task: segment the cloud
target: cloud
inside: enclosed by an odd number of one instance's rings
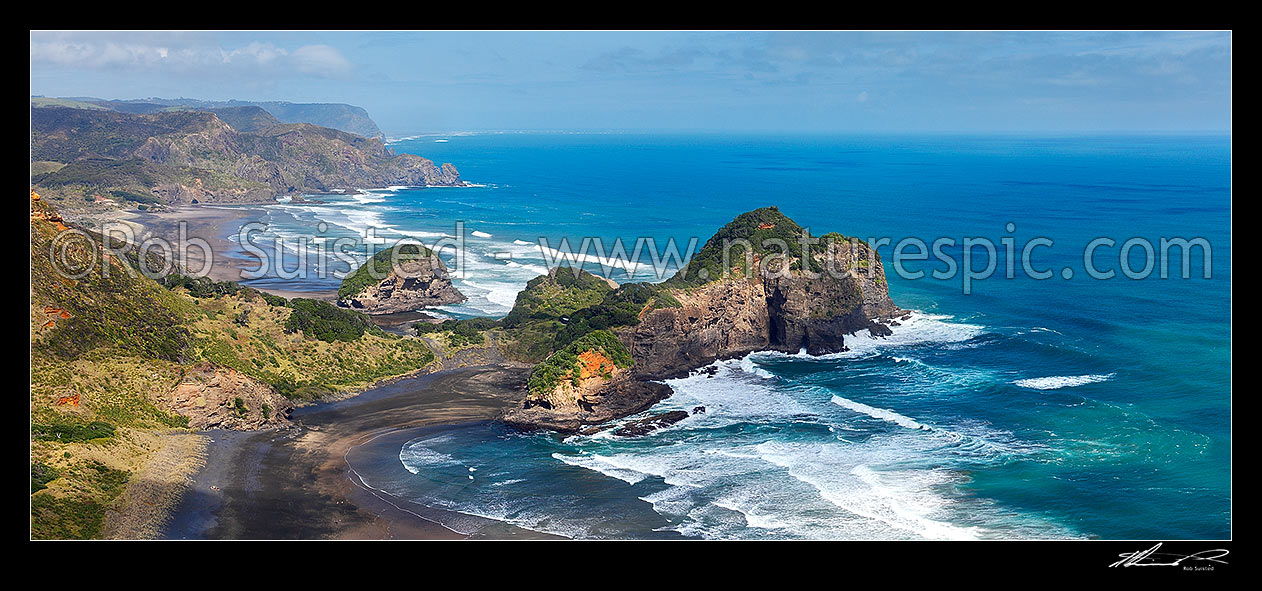
[[[290,56],[296,68],[302,72],[328,78],[347,78],[353,68],[352,64],[336,49],[327,45],[309,45],[297,48]]]
[[[33,33],[30,44],[30,58],[32,68],[47,66],[83,70],[108,70],[133,72],[186,74],[211,77],[238,77],[259,76],[276,77],[299,76],[339,79],[349,78],[355,67],[337,48],[324,44],[304,45],[291,50],[268,42],[254,42],[234,47],[225,47],[201,36],[165,35],[139,35],[133,40],[121,40],[118,35],[106,36],[95,34],[73,35],[58,34],[40,35]]]

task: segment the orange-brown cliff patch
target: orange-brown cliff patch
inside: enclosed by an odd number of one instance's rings
[[[68,405],[71,406],[78,407],[80,403],[80,395],[81,394],[77,393],[72,396],[64,397],[60,397],[55,403],[55,405],[60,406],[64,406]]]
[[[612,371],[616,366],[613,361],[596,350],[590,350],[579,354],[578,357],[580,365],[580,380],[588,378],[597,375],[603,375]]]

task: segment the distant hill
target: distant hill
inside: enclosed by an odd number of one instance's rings
[[[132,114],[150,114],[164,111],[189,109],[215,111],[226,108],[257,107],[265,111],[282,123],[307,123],[339,130],[370,138],[383,138],[383,134],[364,108],[352,105],[337,103],[294,103],[278,101],[262,102],[232,100],[228,101],[208,101],[187,98],[167,99],[158,98],[117,100],[109,100],[90,97],[67,97],[61,98],[31,97],[32,106],[62,106],[80,108],[102,108]]]
[[[379,140],[306,123],[280,123],[259,107],[243,106],[198,110],[176,109],[144,114],[55,106],[31,108],[31,150],[32,184],[55,198],[104,196],[142,203],[266,202],[285,194],[319,193],[396,185],[423,186],[460,186],[459,172],[450,163],[437,166],[430,160],[409,154],[395,154]]]
[[[281,123],[275,116],[260,107],[254,106],[243,106],[239,107],[228,107],[207,109],[238,131],[252,133],[261,131]]]

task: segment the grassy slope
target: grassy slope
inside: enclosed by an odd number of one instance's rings
[[[32,471],[46,487],[32,494],[31,535],[37,538],[87,538],[100,536],[106,508],[118,498],[128,478],[155,451],[155,433],[186,427],[188,421],[157,406],[150,395],[174,388],[189,365],[203,359],[231,367],[267,383],[290,397],[305,398],[364,388],[379,379],[408,373],[428,365],[435,357],[422,341],[365,330],[355,339],[323,341],[292,329],[293,304],[246,288],[224,288],[225,284],[171,282],[173,290],[131,271],[124,261],[111,262],[108,279],[95,272],[73,280],[57,275],[50,261],[49,247],[58,232],[55,211],[43,200],[32,203],[31,240],[31,377],[30,390]],[[115,428],[111,436],[86,441],[48,440],[38,434],[77,432],[100,420]],[[84,264],[101,253],[83,242],[66,250],[69,261]],[[358,324],[354,312],[327,315],[336,334]],[[56,403],[60,399],[77,397],[78,405]]]

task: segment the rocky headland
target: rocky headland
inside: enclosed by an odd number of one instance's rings
[[[463,186],[457,170],[452,164],[438,164],[413,154],[396,154],[380,140],[308,123],[284,123],[257,107],[222,109],[160,111],[138,114],[115,111],[52,106],[31,108],[32,185],[44,194],[71,202],[89,197],[144,206],[213,203],[265,203],[278,196],[353,190],[360,187],[413,186]]]
[[[583,271],[563,269],[531,282],[504,323],[509,332],[548,334],[542,322],[554,321],[553,352],[535,366],[523,403],[505,414],[505,422],[526,429],[541,428],[564,432],[578,432],[607,421],[643,411],[670,395],[670,389],[659,381],[681,376],[715,361],[767,350],[818,355],[846,350],[846,339],[862,330],[878,337],[890,334],[889,323],[907,314],[891,301],[880,257],[868,244],[834,233],[815,238],[773,206],[742,214],[715,234],[682,270],[662,284],[627,284],[614,289]],[[555,308],[551,316],[539,312],[538,300],[570,302]],[[646,425],[664,425],[664,419],[649,417]],[[574,276],[565,286],[557,285],[557,277]],[[644,429],[624,430],[623,435],[643,434]]]

